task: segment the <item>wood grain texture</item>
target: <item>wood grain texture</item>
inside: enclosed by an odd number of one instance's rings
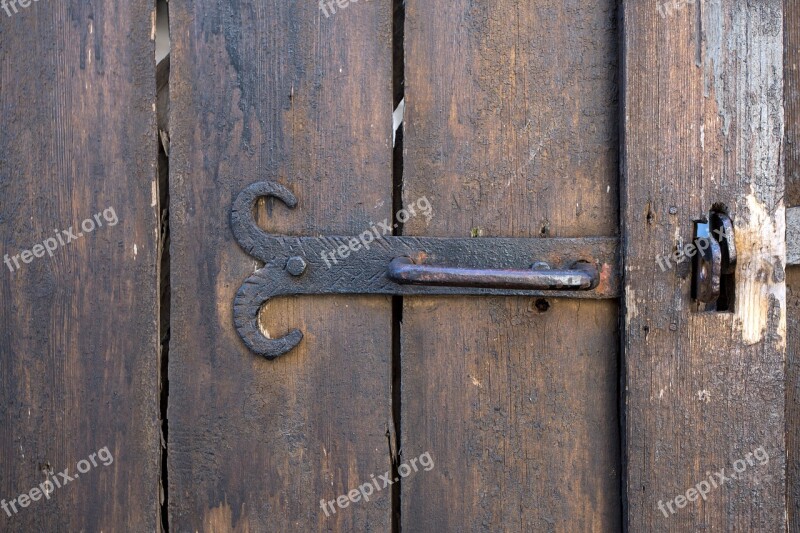
[[[787,266],[800,263],[800,0],[784,0],[784,98],[786,140],[784,149],[786,182]],[[787,487],[787,504],[789,531],[800,532],[800,267],[788,267],[786,280],[787,286],[786,405]]]
[[[3,124],[0,134],[0,254],[16,255],[71,227],[77,239],[62,246],[12,272],[5,264],[0,275],[0,430],[0,498],[7,502],[56,477],[64,470],[73,480],[23,509],[17,501],[18,515],[0,511],[0,531],[156,531],[159,523],[158,326],[158,203],[154,45],[151,39],[153,2],[133,0],[125,2],[36,2],[9,17],[0,10],[0,106]],[[76,477],[78,464],[106,446],[114,461],[107,466],[102,462]],[[90,232],[78,227],[88,218],[104,224]]]
[[[786,140],[784,151],[786,167],[786,207],[800,206],[800,0],[784,0],[784,74],[785,78],[784,93]]]
[[[789,531],[795,532],[800,531],[800,391],[800,267],[793,266],[787,268],[787,345],[786,354],[787,358],[786,371],[786,436],[787,458],[787,503]]]
[[[786,334],[783,132],[783,0],[698,2],[661,15],[655,1],[624,1],[624,91],[623,212],[625,263],[625,389],[628,525],[629,531],[783,531],[786,527],[784,419],[784,353]],[[690,297],[690,276],[687,269],[661,271],[655,260],[692,240],[692,221],[707,215],[713,204],[728,210],[734,221],[738,262],[735,275],[736,298],[732,312],[698,312]],[[727,477],[742,466],[746,462],[746,470],[697,501],[674,500],[724,467]],[[761,447],[768,456],[766,465],[747,456]]]
[[[786,262],[787,266],[794,265],[800,265],[800,207],[787,207],[786,212]]]
[[[402,481],[401,514],[403,531],[616,531],[621,523],[618,399],[617,301],[578,301],[569,299],[404,297],[402,332],[402,463],[428,451],[435,462],[434,470],[417,472]],[[407,205],[427,196],[436,215],[430,223],[418,217],[405,224],[405,234],[448,237],[568,237],[615,236],[618,225],[617,191],[616,12],[612,1],[544,1],[528,4],[507,0],[476,4],[466,1],[438,2],[407,0],[405,30],[406,100],[403,199]]]
[[[784,0],[783,5],[784,54],[783,61],[786,134],[784,153],[786,168],[786,265],[800,265],[800,0]],[[786,324],[787,332],[786,355],[786,479],[787,516],[789,523],[789,531],[800,532],[800,267],[787,267],[786,272]]]
[[[172,331],[169,367],[169,470],[171,527],[176,531],[388,531],[391,525],[391,494],[387,491],[326,516],[319,500],[332,500],[391,468],[390,441],[393,437],[391,406],[391,306],[389,297],[282,298],[270,303],[262,317],[262,330],[279,337],[295,326],[306,332],[302,346],[284,358],[270,362],[247,351],[234,329],[232,303],[240,284],[261,265],[237,246],[229,224],[231,205],[238,192],[255,181],[274,180],[290,188],[300,201],[293,211],[270,201],[260,213],[269,233],[298,235],[357,234],[392,214],[392,128],[391,3],[384,0],[355,3],[326,18],[315,3],[172,1],[170,16],[172,32],[170,142],[172,257]]]

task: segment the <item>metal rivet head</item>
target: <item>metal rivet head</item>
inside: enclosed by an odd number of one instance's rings
[[[303,274],[307,268],[307,264],[304,258],[297,256],[293,256],[288,259],[286,265],[286,269],[291,275],[295,276],[299,276]]]

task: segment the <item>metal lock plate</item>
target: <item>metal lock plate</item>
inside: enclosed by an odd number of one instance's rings
[[[255,202],[261,197],[275,197],[291,209],[297,205],[297,199],[288,189],[274,182],[257,182],[241,192],[232,205],[231,226],[236,239],[245,252],[266,264],[243,282],[234,300],[234,322],[239,335],[251,351],[271,359],[290,351],[303,339],[302,333],[295,329],[279,339],[268,339],[261,332],[257,324],[259,310],[270,299],[279,296],[322,294],[453,295],[500,296],[541,296],[579,298],[617,298],[620,294],[618,258],[618,240],[614,238],[586,238],[572,239],[550,238],[447,238],[383,236],[349,255],[346,261],[332,263],[326,255],[342,246],[348,246],[356,237],[335,236],[317,237],[293,237],[269,235],[257,226],[254,217]]]

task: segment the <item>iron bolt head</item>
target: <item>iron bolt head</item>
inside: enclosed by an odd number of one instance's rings
[[[298,256],[293,256],[288,259],[286,265],[286,269],[291,275],[296,276],[300,276],[306,271],[307,265],[306,261],[302,257]]]

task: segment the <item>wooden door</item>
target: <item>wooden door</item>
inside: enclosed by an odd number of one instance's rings
[[[313,4],[170,2],[172,26],[170,144],[172,268],[177,275],[172,284],[172,329],[169,365],[169,471],[171,520],[176,530],[299,531],[332,529],[387,531],[392,523],[392,494],[388,491],[366,504],[327,518],[318,504],[391,468],[394,433],[391,406],[392,354],[392,305],[389,297],[279,299],[268,307],[263,328],[276,337],[301,324],[307,338],[292,356],[269,363],[249,353],[233,327],[233,298],[242,281],[259,266],[233,241],[228,217],[233,199],[251,182],[267,179],[290,184],[301,204],[291,211],[276,203],[263,211],[265,224],[273,234],[353,234],[392,214],[392,93],[391,4],[376,2],[355,6],[338,21],[320,28],[319,9]]]
[[[170,1],[172,51],[157,80],[153,49],[155,9],[150,1],[0,3],[0,234],[4,254],[0,346],[0,529],[11,531],[772,531],[799,530],[797,486],[797,273],[786,267],[785,205],[797,206],[798,0],[494,0],[324,0],[318,3]],[[259,312],[259,330],[273,340],[298,327],[305,334],[300,345],[272,361],[252,353],[237,334],[233,301],[245,278],[267,266],[244,251],[231,233],[231,205],[244,188],[260,180],[277,182],[298,197],[293,209],[276,200],[260,200],[255,216],[268,234],[325,239],[375,230],[378,239],[470,239],[478,250],[500,238],[566,244],[546,259],[568,264],[576,250],[591,252],[599,238],[616,245],[617,260],[605,265],[619,291],[586,297],[577,293],[498,296],[309,295],[275,298]],[[662,263],[694,241],[694,224],[716,209],[733,219],[738,262],[725,281],[732,297],[714,311],[694,301],[690,261]],[[330,280],[359,277],[361,256],[351,249],[330,267]]]
[[[627,524],[637,530],[695,530],[706,528],[733,531],[781,531],[785,530],[784,355],[786,344],[783,64],[782,3],[725,1],[688,5],[662,13],[629,1],[622,9],[624,24],[623,59],[624,140],[623,145],[625,276],[624,318],[626,468]],[[700,312],[691,300],[689,263],[674,264],[664,272],[653,258],[667,256],[693,242],[692,223],[714,209],[728,212],[734,220],[737,261],[733,282],[736,296],[726,312]]]
[[[616,301],[581,301],[519,298],[396,298],[394,310],[386,297],[301,298],[268,305],[262,326],[273,338],[299,325],[307,334],[298,349],[269,364],[247,352],[230,326],[232,294],[254,263],[230,239],[226,213],[235,194],[253,181],[267,179],[285,183],[301,200],[294,210],[267,204],[264,224],[272,232],[298,235],[357,234],[403,207],[429,200],[433,217],[412,217],[395,234],[446,237],[508,237],[529,238],[617,236],[618,228],[617,43],[614,5],[606,0],[578,12],[551,1],[523,14],[512,1],[476,10],[468,4],[405,4],[404,76],[406,119],[402,143],[392,150],[392,14],[391,2],[352,5],[325,19],[316,6],[225,9],[202,3],[172,3],[173,26],[171,140],[173,271],[186,273],[173,280],[173,324],[170,357],[170,506],[176,527],[293,530],[387,530],[393,525],[408,530],[539,530],[551,528],[619,529],[621,519],[618,399],[618,307]],[[407,461],[425,456],[436,466],[393,484],[360,505],[320,507],[385,472],[397,479]],[[551,33],[571,34],[566,47],[550,48]],[[516,33],[506,33],[502,26],[508,17],[519,17]]]
[[[0,288],[0,437],[0,528],[4,531],[152,531],[160,527],[159,322],[158,280],[159,216],[154,62],[150,30],[151,6],[142,0],[114,3],[57,2],[0,11],[0,106],[3,127],[0,133],[0,240],[4,262]]]
[[[612,531],[620,529],[622,513],[619,488],[621,467],[618,397],[619,346],[617,301],[539,298],[405,297],[400,324],[401,350],[401,447],[403,460],[429,451],[438,464],[433,471],[404,478],[400,499],[401,525],[404,531]],[[418,216],[405,225],[403,234],[448,237],[513,237],[529,239],[611,237],[619,235],[618,186],[618,100],[615,79],[619,74],[616,10],[613,1],[574,2],[544,1],[523,8],[517,1],[500,1],[478,7],[469,2],[429,2],[412,0],[405,2],[405,115],[402,190],[404,204],[428,197],[436,214],[430,222]]]

